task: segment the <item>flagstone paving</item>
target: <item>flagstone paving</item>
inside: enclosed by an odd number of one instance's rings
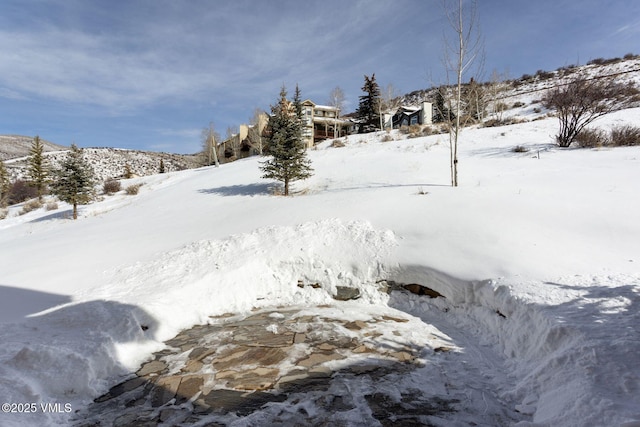
[[[386,394],[384,390],[402,374],[415,369],[419,365],[420,347],[401,342],[391,347],[376,344],[376,325],[382,322],[400,323],[407,322],[405,318],[390,316],[373,317],[368,320],[343,321],[330,317],[331,306],[315,307],[313,315],[305,314],[301,307],[263,309],[247,316],[229,315],[212,318],[210,325],[200,325],[184,331],[166,342],[168,348],[157,353],[127,380],[113,387],[77,416],[73,425],[77,427],[104,426],[183,426],[192,425],[213,426],[234,424],[245,425],[336,425],[334,421],[324,420],[317,415],[321,412],[325,414],[355,412],[342,419],[360,420],[362,425],[425,425],[423,416],[454,411],[451,406],[456,402],[424,397],[419,390],[407,390],[399,396]],[[376,391],[365,395],[363,400],[356,402],[350,387],[356,383]],[[341,425],[355,425],[351,421]]]

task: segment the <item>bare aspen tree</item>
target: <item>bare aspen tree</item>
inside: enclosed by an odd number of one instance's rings
[[[443,6],[447,20],[455,36],[455,42],[451,42],[445,33],[444,38],[444,61],[448,81],[451,73],[455,74],[455,84],[453,96],[453,101],[449,101],[454,116],[449,130],[450,150],[451,186],[458,186],[458,141],[461,130],[461,120],[463,115],[462,94],[463,76],[482,55],[483,51],[483,45],[478,26],[477,7],[477,2],[473,0],[467,4],[461,0],[443,0]]]
[[[264,148],[263,145],[263,135],[262,135],[264,124],[266,124],[266,113],[262,110],[260,108],[256,108],[253,113],[252,117],[250,118],[249,123],[248,135],[252,145],[255,144],[257,145],[258,154],[263,155]],[[265,122],[263,125],[263,121]]]
[[[401,100],[401,96],[398,91],[393,85],[394,84],[389,83],[386,87],[382,94],[382,109],[387,113],[392,113],[400,107]],[[391,121],[391,128],[393,128],[393,121]]]
[[[232,159],[235,160],[237,159],[238,152],[240,148],[239,134],[239,130],[234,127],[228,126],[226,132],[226,137],[225,141],[230,143],[232,154]],[[225,146],[225,152],[229,148]]]
[[[329,105],[336,108],[336,112],[334,124],[334,138],[339,138],[338,128],[338,124],[339,116],[344,104],[345,100],[345,96],[343,91],[338,85],[329,93]]]
[[[507,73],[502,75],[496,70],[494,70],[491,75],[490,82],[488,86],[489,97],[491,104],[491,114],[493,119],[500,123],[503,119],[503,114],[507,107],[506,103],[502,101],[502,97],[507,88],[506,84],[504,83],[507,79]]]
[[[213,164],[217,167],[219,167],[219,162],[217,150],[217,142],[220,138],[217,132],[214,131],[214,127],[213,122],[210,122],[209,127],[202,130],[202,137],[203,147],[204,161],[208,167]]]

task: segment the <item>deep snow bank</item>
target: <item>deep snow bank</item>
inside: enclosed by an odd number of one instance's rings
[[[88,289],[73,302],[41,313],[20,324],[5,327],[0,333],[3,346],[0,352],[0,401],[7,402],[70,403],[77,408],[106,390],[119,377],[134,369],[153,351],[162,347],[162,342],[183,329],[207,321],[209,316],[230,312],[243,312],[261,306],[296,304],[322,304],[330,301],[337,285],[359,287],[366,301],[381,303],[385,297],[375,289],[375,282],[387,275],[386,263],[396,244],[394,233],[376,230],[366,222],[343,222],[339,220],[325,220],[292,227],[268,227],[219,241],[200,241],[161,255],[152,261],[134,264],[111,272],[106,285]],[[11,414],[1,413],[0,425],[42,425],[61,422],[68,414]],[[296,286],[299,281],[322,284],[322,290]]]
[[[640,404],[637,399],[640,388],[640,372],[637,367],[637,356],[640,352],[637,327],[640,322],[640,275],[625,274],[602,276],[567,276],[555,282],[520,281],[516,278],[476,281],[464,281],[423,266],[401,266],[391,275],[399,281],[419,283],[431,287],[446,296],[447,300],[417,300],[394,294],[389,305],[419,317],[428,312],[441,311],[444,321],[478,338],[480,345],[497,348],[504,356],[505,368],[514,379],[514,384],[503,393],[505,400],[520,402],[514,409],[532,417],[532,422],[520,422],[518,426],[582,426],[587,425],[640,426]]]

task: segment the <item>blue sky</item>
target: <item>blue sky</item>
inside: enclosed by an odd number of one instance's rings
[[[211,121],[218,132],[224,136],[228,128],[247,122],[256,108],[267,109],[276,101],[281,86],[285,83],[291,94],[297,82],[304,98],[326,104],[330,91],[338,85],[345,92],[347,111],[355,110],[365,76],[374,73],[381,88],[391,83],[400,94],[447,82],[443,64],[443,34],[450,29],[439,0],[101,0],[0,0],[0,134],[36,135],[64,146],[74,142],[82,147],[106,146],[192,154],[201,148],[200,133]],[[608,58],[640,53],[640,2],[625,0],[478,0],[478,17],[485,48],[484,75],[487,80],[494,70],[511,78],[603,57]]]

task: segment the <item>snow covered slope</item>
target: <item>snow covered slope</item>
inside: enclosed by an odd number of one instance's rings
[[[0,135],[0,161],[10,159],[27,156],[32,145],[33,141],[32,137],[17,135]],[[41,140],[43,145],[43,151],[46,152],[64,150],[68,148],[45,140]]]
[[[309,153],[316,173],[310,180],[294,184],[298,194],[288,198],[271,196],[271,183],[261,179],[256,157],[221,166],[184,171],[131,180],[144,183],[136,197],[120,193],[82,208],[78,221],[64,219],[70,208],[62,203],[58,211],[34,211],[18,217],[13,211],[0,224],[0,349],[0,402],[62,402],[78,408],[100,394],[181,329],[228,311],[245,311],[258,306],[327,303],[336,285],[355,286],[363,292],[362,303],[400,309],[447,332],[477,371],[477,378],[453,364],[446,365],[448,379],[482,401],[482,385],[495,384],[502,400],[521,415],[520,426],[640,425],[640,336],[638,332],[640,295],[640,147],[591,150],[560,150],[552,144],[558,120],[550,118],[512,126],[463,130],[460,145],[460,188],[449,188],[447,136],[441,135],[379,143],[374,135],[352,135],[344,148],[321,147]],[[446,300],[426,301],[400,294],[388,296],[378,291],[380,279],[419,283],[445,294]],[[1,425],[63,425],[69,414],[4,414],[0,414]],[[599,126],[640,122],[640,109],[628,109],[598,120]],[[297,280],[321,283],[321,292],[296,287]],[[514,146],[525,146],[529,152],[513,153]],[[482,373],[504,373],[489,381]]]

